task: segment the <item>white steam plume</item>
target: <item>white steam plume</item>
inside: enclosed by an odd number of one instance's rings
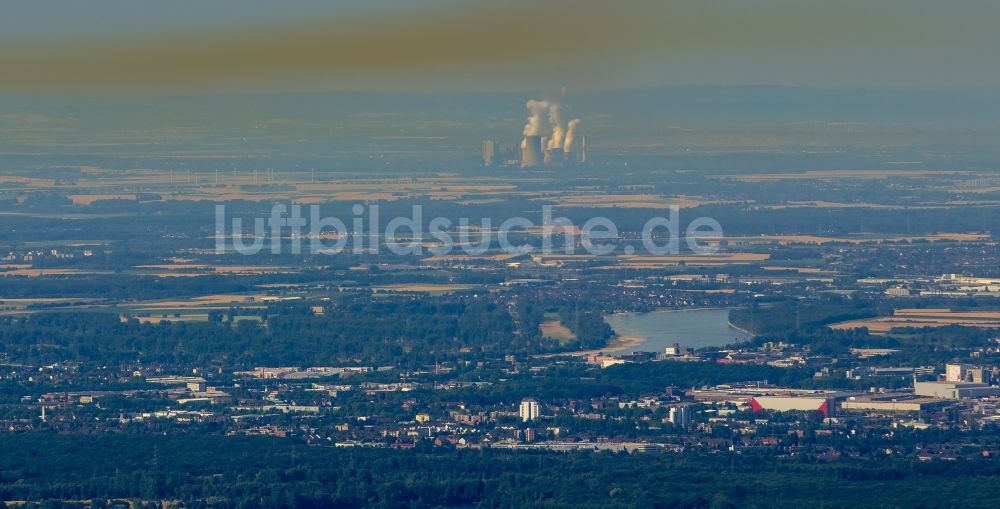
[[[530,113],[523,132],[524,136],[533,136],[542,134],[542,128],[543,116],[549,107],[548,101],[528,100],[526,105]]]
[[[549,106],[549,121],[552,127],[552,134],[547,146],[548,149],[561,149],[563,145],[564,133],[560,112],[559,104],[555,102],[551,102]]]
[[[574,118],[568,122],[567,129],[564,140],[563,147],[564,152],[571,152],[575,141],[575,131],[577,127],[580,122],[580,118]]]

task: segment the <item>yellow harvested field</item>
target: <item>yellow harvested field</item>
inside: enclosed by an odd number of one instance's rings
[[[440,263],[454,263],[478,261],[481,262],[504,262],[520,255],[512,253],[500,253],[502,254],[477,256],[473,255],[435,255],[422,259],[421,262],[429,264]]]
[[[89,205],[97,201],[108,200],[137,200],[137,194],[73,194],[68,196],[74,204]]]
[[[903,309],[895,310],[894,316],[911,317],[934,317],[951,318],[958,317],[972,319],[1000,320],[1000,311],[965,311],[957,312],[942,308],[930,308],[926,309]]]
[[[149,309],[182,308],[192,308],[210,306],[228,305],[233,303],[242,305],[259,303],[265,296],[264,294],[218,294],[198,297],[185,300],[171,300],[145,301],[129,305],[128,307],[136,310]]]
[[[371,288],[375,291],[404,292],[435,293],[447,293],[475,288],[479,285],[467,284],[431,284],[414,283],[410,284],[400,284],[381,286]]]
[[[36,268],[20,268],[0,271],[0,276],[18,276],[37,277],[57,275],[92,274],[105,273],[103,272],[77,269],[61,268],[42,269]]]
[[[675,206],[683,208],[688,208],[715,202],[696,197],[680,196],[668,197],[652,194],[589,194],[585,195],[565,194],[566,195],[547,196],[539,199],[555,201],[559,206],[588,207],[604,208],[609,207],[634,208],[648,208],[665,209]]]
[[[354,178],[328,172],[299,172],[277,171],[270,175],[263,168],[255,174],[245,170],[234,174],[228,171],[174,172],[165,170],[139,169],[108,171],[93,167],[85,167],[81,173],[82,178],[69,182],[20,176],[0,176],[0,184],[30,190],[48,189],[66,192],[77,204],[88,205],[98,200],[113,199],[136,199],[136,194],[122,191],[143,188],[165,200],[204,201],[242,200],[253,201],[289,201],[297,203],[316,203],[335,200],[346,201],[395,200],[416,197],[428,197],[432,199],[453,200],[461,198],[475,198],[479,195],[518,194],[517,183],[538,182],[546,180],[535,176],[505,178],[485,177],[470,177],[451,174],[432,175],[416,178]]]
[[[572,331],[562,324],[558,318],[542,322],[540,325],[541,332],[543,337],[551,338],[564,343],[575,340],[576,336]]]
[[[894,328],[905,327],[939,327],[951,325],[958,325],[970,327],[1000,328],[1000,312],[990,311],[953,311],[946,309],[897,309],[892,316],[887,316],[841,322],[830,325],[830,328],[841,330],[866,327],[872,334],[884,334]]]

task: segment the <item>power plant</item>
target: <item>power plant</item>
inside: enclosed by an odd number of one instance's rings
[[[497,142],[492,139],[483,139],[483,162],[484,166],[489,166],[493,165],[495,160],[497,156]]]
[[[576,133],[581,120],[577,117],[564,124],[562,120],[560,104],[554,101],[530,100],[526,104],[529,114],[523,133],[519,149],[508,149],[492,139],[485,139],[483,143],[483,166],[495,166],[500,165],[511,166],[518,165],[522,168],[555,167],[587,163],[587,148],[586,137]]]
[[[520,162],[521,168],[530,168],[537,167],[542,164],[545,158],[542,152],[542,140],[540,135],[528,135],[523,138],[521,161]]]
[[[483,139],[483,164],[485,167],[500,166],[515,166],[519,164],[521,157],[519,145],[511,144],[502,144],[493,139]]]

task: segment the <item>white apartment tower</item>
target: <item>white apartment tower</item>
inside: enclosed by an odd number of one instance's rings
[[[668,417],[670,423],[677,427],[683,428],[687,426],[690,421],[690,410],[688,406],[681,405],[683,406],[678,406],[670,407]]]
[[[537,401],[533,399],[525,399],[520,403],[519,414],[522,422],[528,422],[537,420],[539,416],[539,406]]]

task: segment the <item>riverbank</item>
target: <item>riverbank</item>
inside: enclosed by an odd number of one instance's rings
[[[644,337],[632,335],[613,336],[613,341],[601,348],[579,351],[562,352],[558,353],[537,355],[536,358],[547,358],[563,356],[570,356],[581,357],[591,355],[616,353],[633,349],[642,345],[647,340]]]
[[[752,332],[742,328],[735,325],[730,321],[727,320],[727,324],[729,327],[744,333],[750,336],[751,338],[756,336],[756,334]]]

